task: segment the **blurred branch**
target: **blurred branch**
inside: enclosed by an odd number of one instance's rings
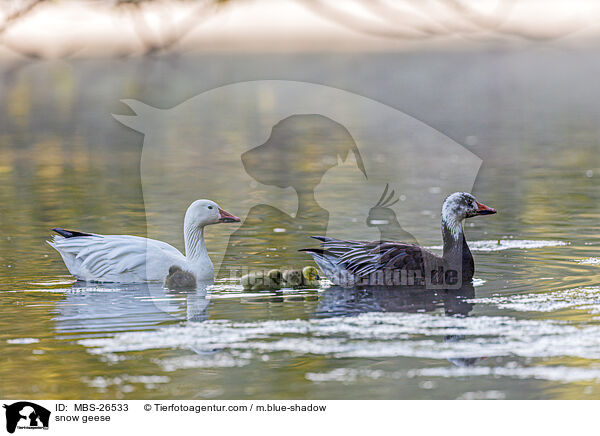
[[[544,11],[544,5],[517,10],[517,6],[531,6],[532,2],[525,0],[499,0],[489,12],[473,0],[295,0],[320,17],[356,32],[376,37],[409,41],[416,41],[455,36],[470,40],[511,39],[538,41],[556,40],[578,31],[593,21],[593,16],[580,11],[578,16],[573,16],[555,24],[530,16],[540,10]],[[90,39],[73,37],[69,32],[68,25],[58,30],[66,33],[55,40],[76,42],[59,42],[60,47],[51,46],[49,42],[18,37],[14,31],[9,39],[7,30],[31,16],[38,6],[49,4],[55,9],[62,11],[81,10],[89,4],[101,18],[114,13],[125,12],[126,17],[124,34],[129,37],[128,26],[132,26],[136,38],[142,45],[142,54],[147,55],[172,50],[209,18],[222,10],[224,5],[243,3],[242,0],[97,0],[86,2],[84,7],[77,5],[81,0],[0,0],[0,45],[29,59],[36,59],[50,56],[43,51],[48,48],[53,56],[65,57],[75,53],[74,45]],[[129,39],[121,46],[123,56],[139,50],[131,45]],[[263,4],[266,14],[270,13],[269,2]],[[51,8],[43,7],[43,14]],[[272,22],[278,19],[272,15]],[[96,38],[104,36],[95,34]]]
[[[167,7],[172,2],[157,0],[99,0],[118,9],[126,8],[129,13],[136,33],[143,46],[143,54],[147,55],[162,51],[169,50],[183,39],[209,16],[219,11],[223,5],[231,2],[233,0],[181,0],[180,3],[189,3],[191,9],[184,18],[174,21]],[[14,24],[28,16],[35,8],[44,3],[65,3],[65,0],[34,0],[26,2],[21,0],[15,3],[24,5],[13,10],[7,11],[0,25],[0,44],[12,51],[24,57],[31,59],[38,59],[46,57],[42,51],[9,41],[2,35]],[[146,19],[146,5],[154,8],[165,7],[164,13],[159,16],[165,29],[154,29]],[[60,57],[69,56],[80,49],[68,48]],[[0,0],[0,8],[7,8],[8,1],[4,3]]]
[[[120,0],[119,6],[130,6],[131,18],[133,21],[134,29],[144,48],[144,55],[148,55],[167,50],[178,43],[209,16],[215,14],[227,0],[209,0],[201,1],[199,6],[193,7],[186,17],[175,23],[172,22],[169,12],[165,10],[160,19],[165,23],[169,21],[168,30],[162,35],[157,35],[157,32],[149,24],[146,19],[145,3],[151,3],[156,4],[158,1],[142,0]]]
[[[511,12],[518,0],[499,0],[496,10],[491,14],[483,14],[459,0],[443,0],[443,3],[451,10],[455,12],[457,17],[467,20],[476,25],[483,30],[493,31],[507,35],[520,37],[524,39],[543,41],[561,38],[578,31],[582,28],[581,22],[577,23],[576,20],[566,21],[557,29],[555,25],[553,31],[532,30],[510,24],[509,20]]]
[[[28,59],[38,59],[43,57],[40,51],[25,48],[14,44],[7,40],[4,34],[10,27],[29,14],[38,6],[48,1],[49,0],[32,0],[23,7],[15,10],[11,12],[7,12],[2,23],[0,26],[0,43],[8,49]]]
[[[460,0],[442,0],[441,3],[454,12],[456,17],[460,19],[466,20],[484,30],[493,30],[497,29],[509,19],[512,10],[517,0],[499,0],[497,5],[495,11],[490,14],[484,14],[465,4]]]
[[[396,29],[387,29],[374,23],[370,23],[359,17],[344,10],[331,5],[327,0],[300,0],[310,9],[322,16],[332,21],[359,32],[371,35],[389,38],[410,39],[424,39],[435,35],[435,33],[429,33],[410,27],[404,30]],[[395,23],[396,27],[400,26],[400,23]]]
[[[208,16],[216,13],[220,10],[220,6],[225,2],[216,0],[218,1],[209,1],[193,9],[188,15],[173,26],[173,30],[165,37],[158,50],[168,50],[174,45],[178,43],[192,31],[198,25],[208,18]]]
[[[33,0],[28,3],[22,8],[8,13],[4,19],[3,23],[0,26],[0,36],[12,25],[20,19],[24,17],[34,10],[38,6],[43,3],[44,3],[50,0]]]
[[[362,4],[376,14],[390,25],[395,26],[400,22],[412,22],[411,27],[427,34],[440,37],[454,35],[458,35],[464,38],[474,40],[482,40],[477,35],[479,29],[471,23],[458,21],[452,16],[441,17],[439,3],[425,0],[407,0],[403,2],[399,1],[394,4],[404,6],[404,11],[394,7],[384,0],[362,0]]]
[[[481,41],[483,36],[477,27],[465,20],[461,21],[456,19],[453,14],[449,14],[444,8],[440,8],[439,0],[415,0],[395,1],[396,5],[400,4],[405,6],[405,10],[401,11],[397,8],[391,6],[390,3],[383,0],[363,0],[364,4],[369,6],[372,10],[385,19],[392,25],[406,18],[407,8],[412,12],[409,17],[410,18],[428,22],[427,29],[436,33],[436,36],[445,36],[456,35],[469,40]]]
[[[383,22],[377,23],[371,19],[353,14],[344,9],[344,3],[325,0],[299,0],[310,9],[325,18],[343,25],[348,28],[362,33],[380,37],[412,40],[454,35],[453,34],[472,39],[478,36],[489,35],[497,35],[513,37],[535,41],[544,41],[557,39],[581,30],[583,25],[581,20],[573,19],[563,22],[561,26],[553,26],[552,30],[533,29],[510,23],[511,13],[519,0],[499,0],[494,11],[488,14],[479,11],[463,0],[438,0],[433,3],[427,0],[410,0],[394,2],[404,9],[392,6],[390,2],[383,0],[357,0],[357,3],[377,16]],[[449,19],[444,19],[439,16],[445,12],[450,14]],[[414,10],[410,12],[406,6]]]
[[[407,10],[407,7],[403,10],[393,7],[387,2],[383,0],[364,0],[362,3],[374,13],[387,22],[394,25],[401,23],[412,22],[411,27],[416,30],[425,34],[434,35],[444,35],[448,30],[434,20],[427,14],[423,14],[422,8],[412,8],[413,2],[406,2],[406,5],[412,10]],[[422,0],[419,5],[424,1]]]
[[[28,15],[37,7],[44,3],[48,3],[52,0],[34,0],[28,3],[23,7],[12,12],[7,13],[2,24],[0,26],[0,44],[15,53],[25,58],[34,60],[37,59],[41,59],[45,57],[42,50],[27,47],[23,44],[18,44],[9,40],[4,34],[10,27]],[[68,47],[57,57],[66,58],[70,57],[82,48],[80,47],[75,47],[73,43]]]

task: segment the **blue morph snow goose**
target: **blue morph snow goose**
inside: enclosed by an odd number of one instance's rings
[[[435,279],[439,282],[441,278],[434,275],[441,270],[443,275],[452,272],[458,282],[466,283],[472,280],[474,272],[474,261],[463,232],[463,221],[467,218],[483,215],[495,214],[496,210],[478,202],[473,195],[463,192],[456,192],[447,197],[442,206],[442,220],[443,254],[439,256],[415,244],[385,240],[370,241],[342,240],[321,236],[312,236],[321,242],[321,247],[316,249],[302,249],[310,254],[326,277],[336,285],[344,286],[369,285],[396,285],[400,284],[417,285],[427,285],[429,279]],[[397,283],[398,279],[408,278],[408,283]],[[407,272],[413,274],[414,282],[407,276]],[[452,279],[452,275],[446,275],[445,280]]]

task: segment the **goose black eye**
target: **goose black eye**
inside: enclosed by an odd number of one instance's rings
[[[208,209],[213,209],[213,206],[208,206]]]

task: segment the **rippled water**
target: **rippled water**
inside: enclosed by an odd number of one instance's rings
[[[475,286],[453,292],[344,290],[323,282],[320,289],[245,294],[235,282],[220,279],[214,286],[194,292],[171,292],[158,285],[103,286],[74,284],[57,254],[44,244],[50,228],[59,225],[104,233],[146,234],[146,220],[140,182],[140,136],[111,121],[109,113],[121,110],[118,99],[132,96],[169,106],[200,91],[190,78],[199,75],[211,85],[220,84],[219,71],[233,81],[266,75],[260,57],[209,58],[214,71],[180,59],[181,66],[146,64],[141,61],[40,63],[5,69],[0,140],[0,396],[8,398],[369,398],[508,399],[525,398],[600,398],[600,268],[598,260],[600,209],[597,102],[581,83],[592,84],[594,65],[568,70],[565,59],[573,54],[539,53],[458,54],[435,57],[413,55],[309,56],[299,59],[276,57],[270,59],[280,77],[329,82],[399,106],[471,147],[484,161],[474,189],[480,200],[498,209],[500,214],[471,221],[466,228],[477,266]],[[263,266],[265,249],[290,265],[308,261],[291,246],[279,252],[266,237],[248,237],[255,254],[247,262]],[[384,77],[398,93],[394,98],[381,94],[372,78],[389,71],[404,72],[403,78]],[[452,67],[464,64],[472,65],[469,77],[454,77]],[[164,76],[178,67],[177,80],[164,86]],[[208,243],[227,234],[228,229],[208,234]],[[423,210],[436,210],[440,205],[423,205]],[[430,241],[440,241],[437,233],[431,232]],[[248,71],[245,77],[235,76],[240,69]],[[440,95],[430,90],[445,85]],[[489,93],[496,96],[481,103]]]

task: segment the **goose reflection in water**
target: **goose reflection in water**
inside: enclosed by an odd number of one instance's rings
[[[351,316],[369,312],[393,312],[416,313],[432,312],[443,308],[445,315],[453,317],[468,317],[474,306],[468,300],[475,297],[474,286],[470,283],[459,289],[431,290],[420,287],[386,287],[348,288],[337,286],[330,287],[322,294],[314,316],[323,318],[334,317]],[[473,366],[487,357],[476,357],[454,358],[448,359],[455,366]],[[464,335],[448,335],[444,338],[444,342],[456,342],[464,339]]]
[[[165,289],[160,283],[130,284],[94,284],[77,282],[65,292],[65,298],[56,303],[57,314],[54,318],[57,333],[74,334],[85,337],[104,332],[136,331],[153,329],[162,324],[179,320],[202,322],[208,318],[208,308],[210,300],[206,298],[207,284],[200,283],[196,291],[172,291]]]

